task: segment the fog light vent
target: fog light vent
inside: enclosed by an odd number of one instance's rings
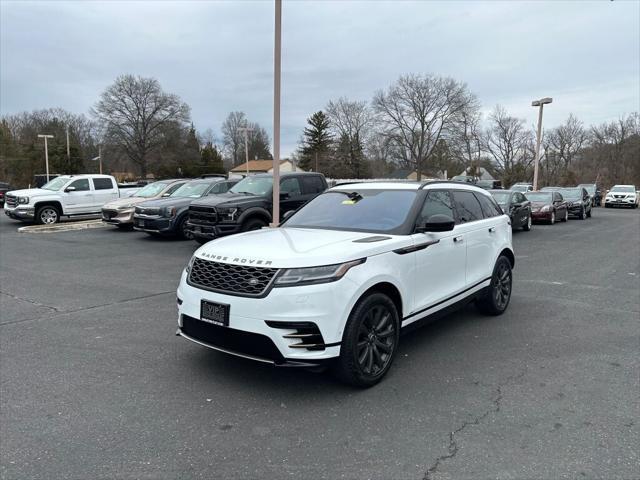
[[[291,330],[295,332],[284,334],[282,338],[291,339],[295,339],[299,340],[299,343],[289,345],[290,348],[299,349],[303,348],[312,351],[318,351],[325,350],[325,344],[321,333],[317,325],[311,322],[293,322],[271,321],[266,321],[267,325],[273,328]]]

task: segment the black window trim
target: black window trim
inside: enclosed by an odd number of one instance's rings
[[[452,192],[468,192],[472,194],[476,193],[472,190],[460,189],[451,189],[452,194],[453,206],[456,216],[455,221],[456,225],[467,225],[476,222],[488,219],[484,217],[484,211],[480,202],[476,199],[480,208],[480,210],[483,214],[483,218],[462,223],[460,220],[460,218],[456,204],[455,198]]]

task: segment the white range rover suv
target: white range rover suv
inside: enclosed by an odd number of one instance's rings
[[[228,353],[281,366],[322,367],[329,363],[343,380],[363,388],[377,383],[388,371],[398,348],[400,329],[473,301],[486,314],[499,315],[505,311],[510,301],[514,260],[510,222],[488,192],[474,186],[457,182],[389,183],[346,183],[328,190],[288,217],[279,228],[266,228],[209,241],[196,251],[182,274],[177,293],[179,315],[177,334],[198,344]]]

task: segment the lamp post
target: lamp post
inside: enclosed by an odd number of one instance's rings
[[[244,132],[245,146],[246,169],[246,175],[249,176],[249,161],[248,142],[248,133],[253,131],[255,130],[247,127],[240,127],[239,130]]]
[[[275,18],[274,49],[274,118],[273,124],[274,132],[273,136],[274,142],[273,169],[273,213],[271,226],[276,227],[279,225],[280,210],[279,200],[280,202],[280,173],[279,169],[280,163],[280,98],[281,76],[281,26],[282,0],[275,0]]]
[[[532,101],[532,107],[539,107],[539,111],[537,131],[536,147],[535,152],[534,168],[533,189],[535,191],[537,190],[538,178],[540,154],[540,150],[542,131],[542,126],[543,108],[544,104],[552,104],[552,98],[546,97],[539,100]]]
[[[49,138],[54,138],[54,135],[42,134],[38,134],[38,138],[44,138],[45,154],[46,172],[47,182],[49,182],[49,171],[48,152],[48,144],[47,142]]]
[[[101,145],[99,145],[99,155],[96,157],[92,158],[92,161],[98,161],[99,159],[99,173],[101,174],[103,173],[102,168],[102,164],[101,149]]]

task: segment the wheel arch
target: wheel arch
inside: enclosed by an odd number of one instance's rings
[[[45,200],[34,203],[34,210],[36,213],[38,209],[43,207],[46,206],[51,206],[57,209],[59,215],[62,216],[63,214],[63,210],[62,205],[59,201],[53,200]]]
[[[499,253],[498,258],[501,256],[505,256],[509,261],[511,265],[511,269],[515,267],[515,256],[513,251],[509,248],[505,248]]]
[[[237,222],[241,225],[247,221],[254,218],[258,218],[265,221],[268,225],[272,220],[271,214],[266,210],[262,208],[258,207],[253,207],[242,213],[239,218]]]
[[[381,281],[367,288],[358,298],[351,309],[351,312],[361,300],[372,293],[382,293],[389,297],[393,302],[397,309],[400,322],[402,322],[403,314],[403,305],[402,296],[399,289],[393,284],[387,281]]]

